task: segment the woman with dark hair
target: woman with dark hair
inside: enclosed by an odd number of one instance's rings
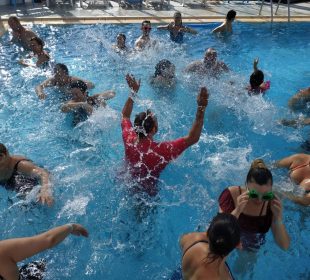
[[[259,70],[257,66],[260,59],[256,58],[253,63],[253,72],[250,77],[250,84],[248,88],[247,87],[249,96],[250,95],[254,95],[263,94],[268,90],[270,89],[270,81],[268,81],[264,82],[264,75],[263,71]]]
[[[215,28],[212,32],[213,33],[225,33],[232,32],[232,24],[235,19],[236,15],[236,11],[232,10],[231,10],[227,13],[225,21],[219,26]]]
[[[50,186],[49,177],[49,173],[44,169],[37,166],[30,160],[22,156],[14,155],[10,155],[6,147],[0,142],[0,185],[3,185],[6,189],[10,190],[15,191],[21,194],[27,194],[35,186],[41,183],[41,187],[37,197],[39,202],[46,204],[50,206],[53,204],[53,198]]]
[[[156,28],[159,30],[168,30],[170,33],[170,39],[174,42],[179,43],[183,43],[184,32],[185,33],[197,34],[198,33],[197,31],[193,29],[183,25],[182,20],[182,16],[180,12],[175,12],[174,17],[174,21],[167,25],[159,26]]]
[[[250,169],[247,175],[245,187],[233,186],[225,189],[221,194],[219,198],[219,204],[220,212],[231,213],[237,217],[241,230],[241,239],[244,248],[251,249],[258,249],[265,241],[265,235],[269,230],[271,228],[275,240],[279,247],[285,250],[288,249],[290,243],[290,239],[286,231],[285,225],[283,223],[282,208],[282,204],[280,200],[272,191],[273,178],[271,173],[261,158],[253,161]]]
[[[175,67],[173,63],[166,59],[163,59],[158,62],[155,67],[155,72],[153,76],[151,78],[151,84],[156,87],[165,87],[170,88],[174,86],[175,86],[176,81],[175,76]]]
[[[183,279],[203,279],[207,280],[234,279],[226,262],[227,257],[236,247],[240,247],[240,230],[238,222],[235,216],[225,213],[220,213],[215,217],[214,217],[207,231],[208,232],[196,232],[187,234],[181,237],[180,243],[182,250],[182,271]]]

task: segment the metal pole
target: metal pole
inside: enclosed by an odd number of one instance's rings
[[[277,6],[275,13],[275,16],[277,14],[279,6],[281,2],[281,0],[279,0]]]
[[[290,22],[290,0],[288,0],[287,4],[288,6],[288,22]]]
[[[271,12],[271,22],[273,22],[273,0],[270,0],[270,2],[271,8],[270,6]]]
[[[262,9],[264,4],[264,0],[262,0],[261,7],[260,8],[259,15],[261,15]]]

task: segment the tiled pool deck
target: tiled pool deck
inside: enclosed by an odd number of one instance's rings
[[[117,2],[110,1],[110,6],[106,7],[93,5],[91,8],[84,9],[77,7],[73,8],[68,4],[59,4],[53,8],[48,8],[45,4],[23,5],[17,5],[16,11],[13,6],[0,6],[0,33],[4,31],[8,17],[12,15],[16,15],[23,21],[38,23],[51,23],[55,24],[70,23],[112,23],[141,22],[142,19],[149,19],[155,22],[162,22],[171,21],[171,18],[175,11],[179,11],[182,13],[184,22],[210,22],[221,21],[225,16],[228,10],[233,9],[237,11],[237,20],[242,21],[250,21],[255,22],[270,21],[270,3],[266,2],[263,7],[261,16],[259,13],[261,1],[255,1],[246,2],[238,1],[232,1],[229,3],[226,1],[207,1],[207,5],[204,7],[198,2],[193,2],[189,3],[186,1],[184,6],[179,2],[170,1],[170,7],[163,10],[157,10],[152,7],[137,9],[124,9],[120,7]],[[310,21],[310,0],[306,3],[291,4],[290,15],[291,21]],[[272,19],[275,21],[288,21],[288,15],[287,5],[282,4],[279,8],[277,15]],[[277,5],[274,3],[273,7],[275,12]]]

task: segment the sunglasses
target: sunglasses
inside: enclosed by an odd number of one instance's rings
[[[266,192],[262,194],[257,192],[255,189],[251,189],[250,191],[249,189],[249,198],[251,199],[255,199],[259,198],[260,200],[267,201],[273,200],[275,197],[274,193],[272,191]]]
[[[147,30],[151,30],[153,28],[148,26],[143,26],[142,29]]]

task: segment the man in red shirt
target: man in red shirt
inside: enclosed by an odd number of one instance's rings
[[[156,185],[157,180],[161,172],[169,162],[176,158],[188,147],[198,142],[202,131],[205,109],[208,103],[208,94],[206,88],[201,88],[200,92],[197,97],[197,102],[198,106],[195,120],[189,133],[187,136],[171,141],[157,143],[153,141],[153,137],[156,133],[158,129],[158,125],[157,120],[153,113],[149,110],[139,113],[135,118],[133,127],[130,118],[133,107],[134,99],[140,87],[140,80],[137,82],[133,76],[127,74],[126,79],[131,90],[131,94],[127,100],[122,111],[122,133],[125,149],[125,157],[131,174],[139,184],[139,188],[151,196],[155,196],[158,191]]]

